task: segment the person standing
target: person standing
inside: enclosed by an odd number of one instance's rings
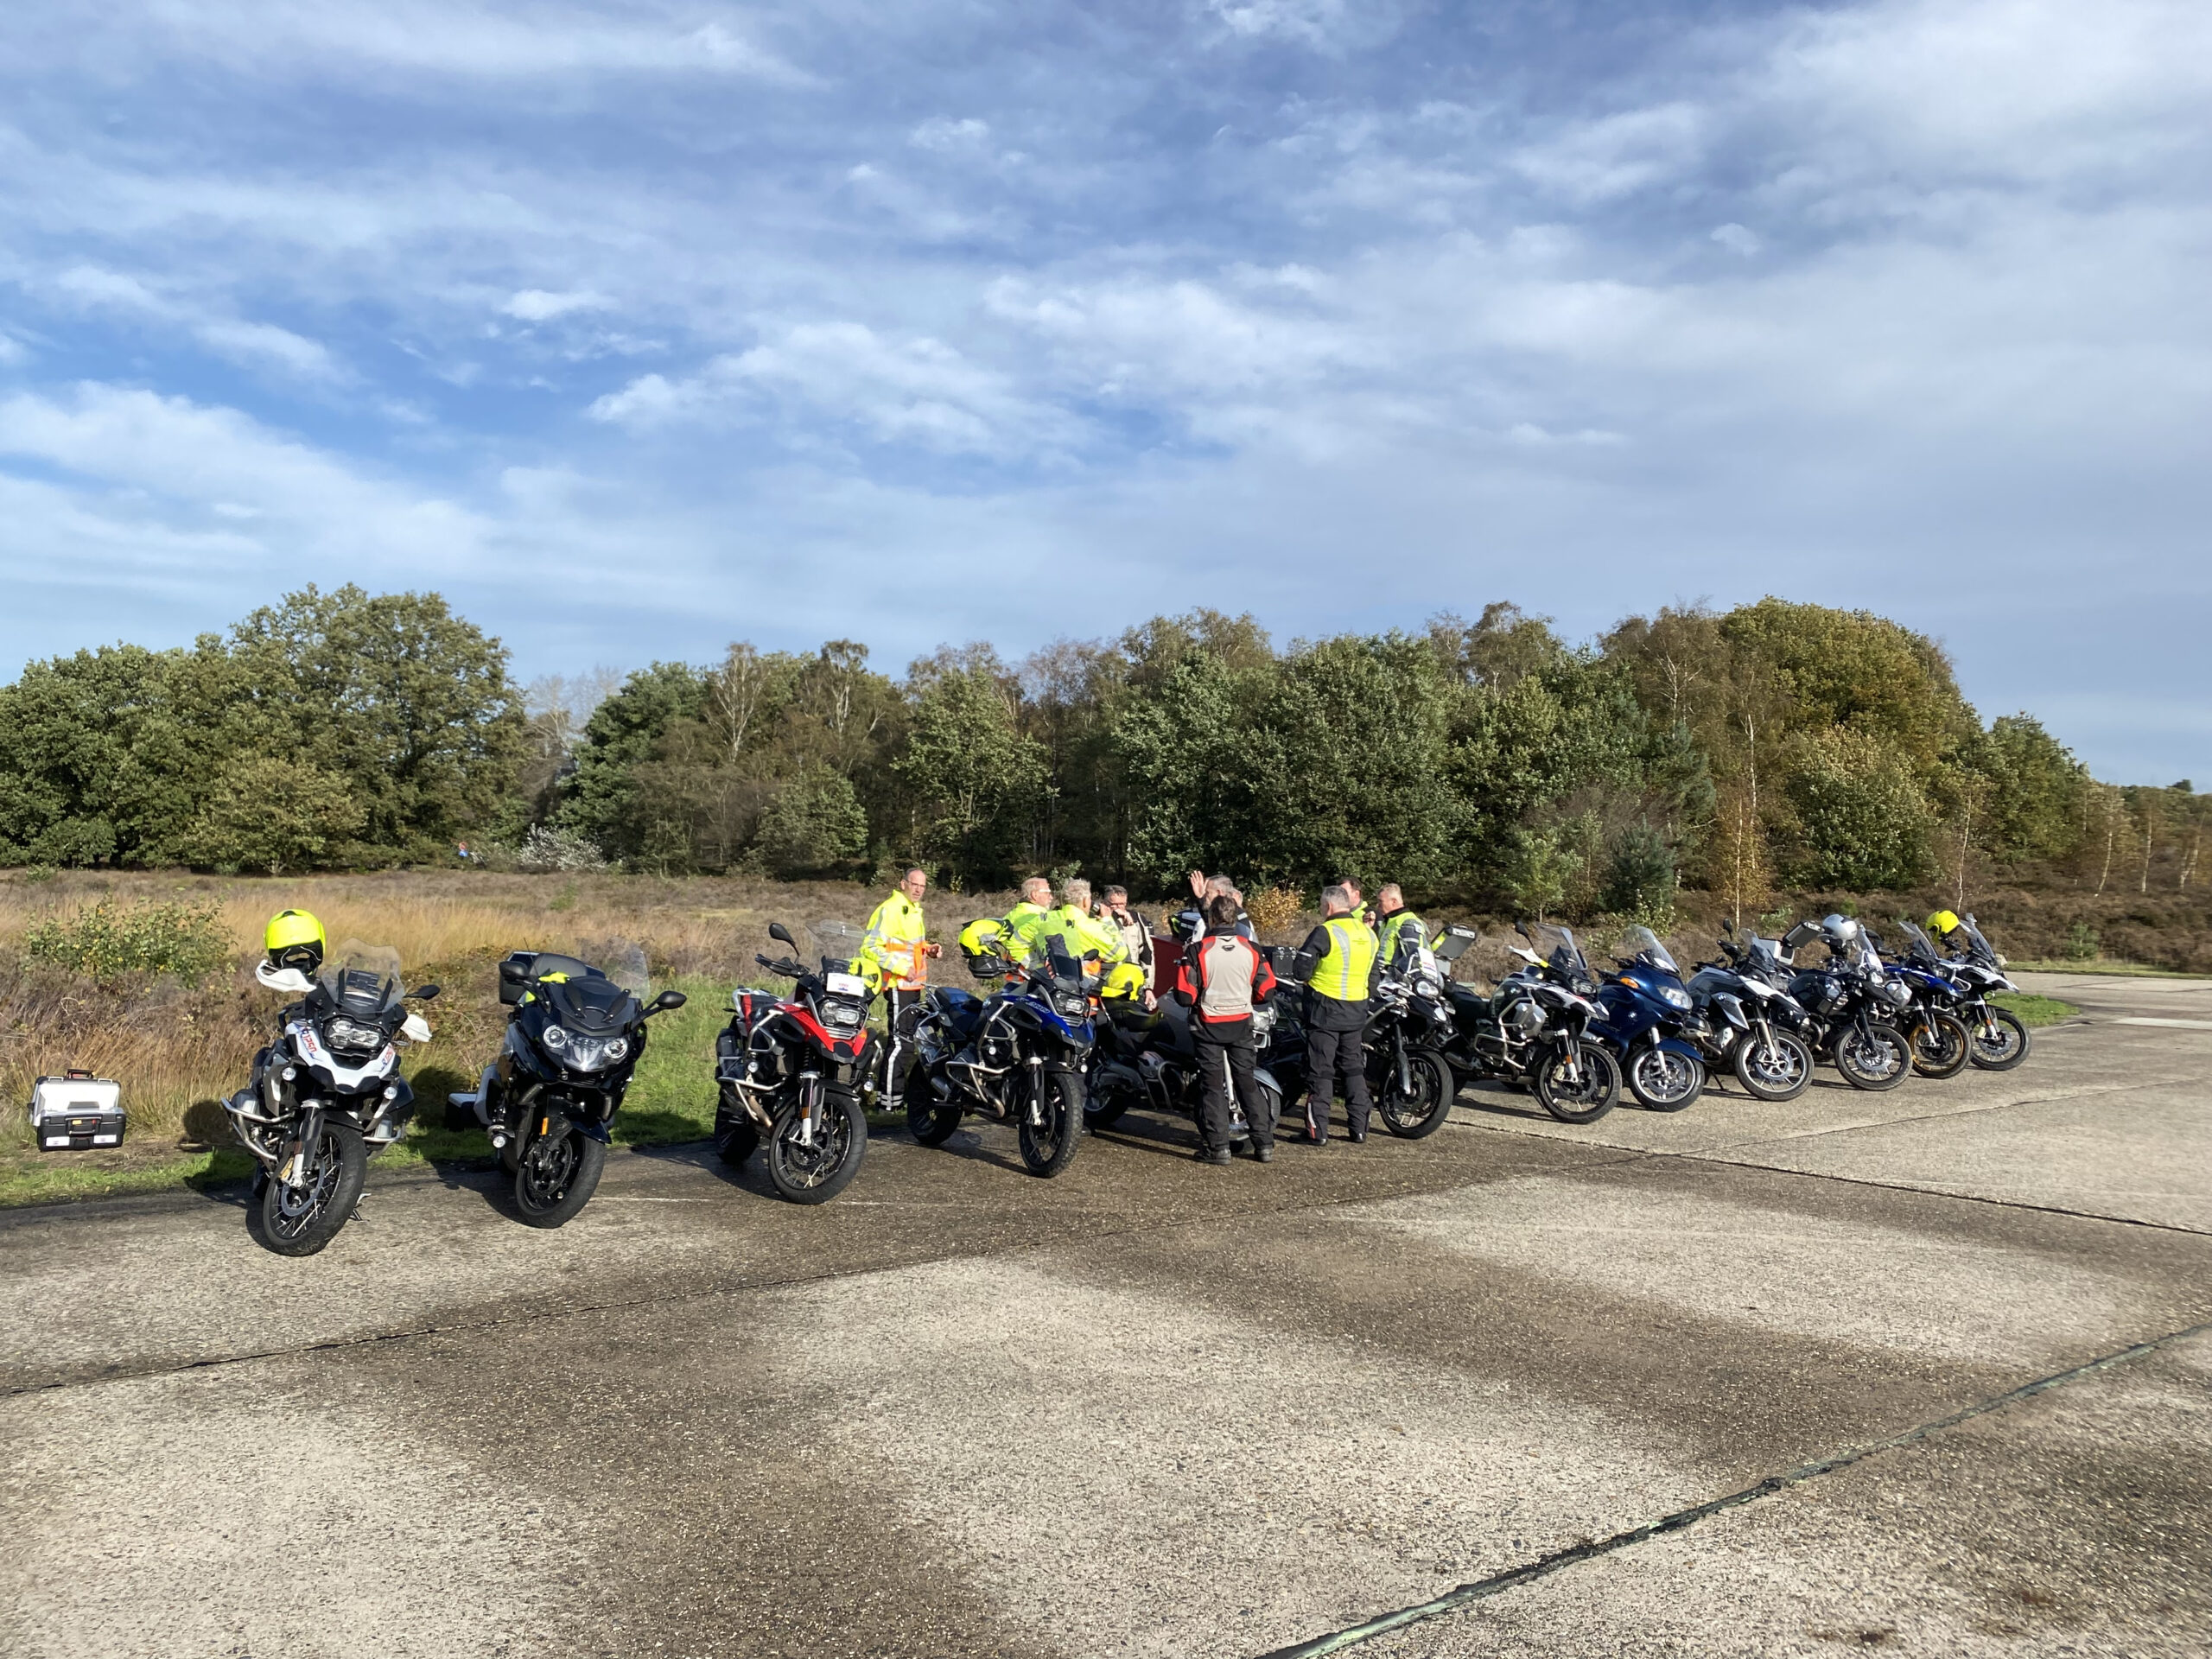
[[[1402,975],[1427,944],[1425,923],[1407,906],[1398,883],[1388,883],[1379,890],[1376,907],[1381,921],[1378,940],[1378,955],[1385,975]]]
[[[1007,956],[1018,967],[1024,964],[1039,944],[1043,927],[1050,913],[1051,884],[1042,877],[1031,877],[1021,883],[1020,898],[1002,920]]]
[[[928,942],[922,902],[927,886],[927,874],[918,867],[908,869],[893,892],[880,903],[868,918],[861,950],[861,959],[874,965],[880,979],[888,1028],[899,1038],[907,1037],[926,985],[927,961],[941,953],[941,947]]]
[[[1101,918],[1117,931],[1123,946],[1123,964],[1135,968],[1142,986],[1141,1001],[1148,1010],[1156,1001],[1153,986],[1154,966],[1154,947],[1149,925],[1142,916],[1130,909],[1128,891],[1124,886],[1110,885],[1105,888]]]
[[[1324,889],[1324,918],[1296,953],[1295,969],[1306,984],[1306,1128],[1309,1144],[1325,1145],[1331,1103],[1340,1081],[1345,1101],[1349,1139],[1356,1145],[1365,1141],[1371,1107],[1365,1076],[1363,1038],[1381,964],[1375,936],[1352,912],[1353,894],[1341,883]]]
[[[1217,894],[1208,902],[1205,932],[1179,964],[1174,996],[1191,1011],[1191,1029],[1203,1090],[1197,1158],[1203,1162],[1224,1166],[1231,1160],[1231,1090],[1245,1116],[1253,1158],[1262,1164],[1273,1160],[1275,1127],[1267,1097],[1256,1083],[1254,1012],[1276,988],[1275,976],[1262,951],[1238,931],[1239,907],[1233,897]]]

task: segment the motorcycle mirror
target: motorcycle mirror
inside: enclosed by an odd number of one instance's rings
[[[647,1012],[671,1011],[683,1007],[687,1001],[686,995],[680,992],[668,989],[656,997]]]
[[[1514,925],[1515,931],[1524,938],[1531,937],[1525,922],[1516,921]]]
[[[1734,925],[1732,918],[1723,918],[1720,924],[1722,932],[1728,937],[1733,938],[1735,931]]]
[[[429,983],[418,988],[407,995],[410,999],[427,1001],[435,999],[441,995],[442,987],[435,983]]]
[[[512,961],[502,961],[499,965],[499,977],[502,983],[518,984],[524,982],[527,976],[521,963]]]
[[[770,938],[795,947],[796,942],[792,935],[784,925],[779,922],[771,922],[768,931]]]

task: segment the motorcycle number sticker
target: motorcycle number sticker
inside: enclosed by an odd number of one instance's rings
[[[867,994],[866,982],[858,976],[847,973],[830,973],[826,977],[825,983],[827,990],[833,995],[863,995]]]

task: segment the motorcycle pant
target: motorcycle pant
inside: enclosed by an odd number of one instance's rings
[[[1318,1024],[1309,1027],[1306,1035],[1307,1088],[1306,1096],[1306,1127],[1309,1133],[1325,1139],[1332,1101],[1341,1083],[1349,1128],[1354,1135],[1366,1134],[1372,1108],[1365,1075],[1363,1045],[1364,1027],[1337,1031]]]
[[[1241,1106],[1254,1148],[1272,1145],[1274,1131],[1269,1101],[1255,1076],[1255,1052],[1249,1018],[1211,1027],[1194,1019],[1191,1029],[1202,1089],[1199,1128],[1200,1145],[1210,1149],[1230,1147],[1232,1136],[1232,1099]]]

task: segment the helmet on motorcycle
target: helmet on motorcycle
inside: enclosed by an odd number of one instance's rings
[[[1940,937],[1947,937],[1961,926],[1960,918],[1952,911],[1946,909],[1937,911],[1928,917],[1925,925],[1929,931]]]
[[[313,913],[288,908],[271,918],[264,932],[264,944],[270,964],[279,969],[296,969],[311,976],[321,967],[327,942],[323,927]]]
[[[1828,944],[1840,947],[1850,944],[1858,935],[1859,925],[1854,919],[1833,912],[1823,918],[1820,925],[1821,935]]]

